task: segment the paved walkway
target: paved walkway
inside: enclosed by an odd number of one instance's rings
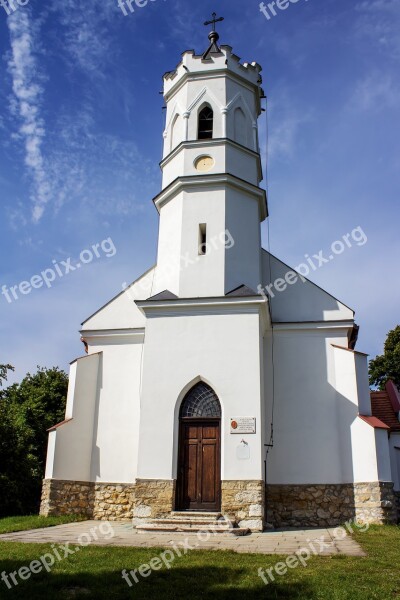
[[[194,549],[232,550],[241,553],[279,554],[283,555],[292,554],[301,549],[307,548],[312,553],[322,555],[343,554],[353,556],[365,556],[364,550],[348,535],[344,537],[344,530],[326,529],[317,529],[299,530],[295,529],[279,530],[272,530],[261,533],[254,533],[241,537],[225,534],[195,533],[137,532],[129,522],[84,521],[74,523],[39,529],[0,535],[0,541],[7,541],[27,543],[69,543],[76,546],[92,544],[102,546],[151,547],[170,547],[174,543],[181,547],[184,542]]]

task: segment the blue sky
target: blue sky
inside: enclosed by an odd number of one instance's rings
[[[267,21],[256,0],[211,1],[154,0],[125,17],[115,0],[31,0],[9,16],[0,5],[0,104],[1,285],[10,287],[70,258],[75,265],[82,250],[111,237],[117,253],[98,251],[99,257],[52,283],[9,302],[0,295],[1,363],[10,362],[17,368],[12,380],[19,380],[38,365],[68,369],[68,362],[83,353],[78,331],[82,321],[155,262],[158,219],[151,200],[159,191],[163,123],[162,74],[178,65],[182,51],[193,48],[200,53],[206,49],[208,31],[202,23],[215,9],[226,18],[220,29],[221,39],[247,62],[255,60],[263,66],[264,87],[268,97],[268,177],[272,253],[293,266],[303,261],[305,254],[316,254],[359,226],[369,239],[363,246],[354,245],[312,274],[311,279],[356,310],[356,318],[361,327],[358,349],[373,355],[380,354],[387,331],[399,323],[399,279],[400,89],[400,3],[396,0],[300,0]],[[263,152],[267,152],[265,115],[260,123]],[[263,240],[267,246],[267,227],[263,224]]]

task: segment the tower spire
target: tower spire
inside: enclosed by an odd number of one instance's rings
[[[220,53],[220,49],[218,45],[219,35],[216,31],[216,23],[224,21],[224,17],[217,18],[217,15],[214,11],[212,14],[212,20],[204,22],[205,27],[212,24],[213,28],[208,37],[210,41],[210,46],[203,55],[203,59],[207,59],[211,53]]]

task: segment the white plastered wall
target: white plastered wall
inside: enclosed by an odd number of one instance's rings
[[[211,140],[202,140],[195,143],[188,143],[183,145],[177,152],[170,155],[163,165],[163,188],[165,188],[173,182],[176,178],[186,176],[198,176],[199,174],[195,166],[196,159],[202,156],[210,156],[215,164],[207,171],[207,175],[226,173],[232,174],[254,185],[258,185],[260,181],[260,172],[259,157],[255,154],[245,151],[240,147],[227,141]]]
[[[372,415],[371,401],[369,383],[367,354],[355,352],[354,354],[357,388],[357,392],[359,411],[360,415]]]
[[[333,347],[335,380],[335,385],[339,400],[344,399],[354,405],[355,418],[351,424],[351,447],[353,463],[353,479],[349,481],[360,482],[391,481],[390,459],[387,430],[373,427],[358,416],[361,411],[361,406],[364,410],[368,410],[368,402],[365,396],[366,391],[365,378],[367,378],[367,356],[341,348]]]
[[[166,289],[181,298],[223,296],[230,291],[243,284],[255,290],[261,280],[259,204],[257,198],[251,195],[220,184],[209,185],[181,192],[161,208],[158,259],[154,288],[154,295]],[[205,255],[199,255],[199,224],[206,224],[208,249]]]
[[[151,295],[153,286],[155,266],[153,267],[114,298],[83,323],[83,335],[85,331],[113,329],[142,328],[145,326],[145,319],[143,315],[135,305],[134,300],[145,300]]]
[[[134,481],[136,477],[139,432],[140,410],[140,385],[141,363],[143,347],[143,337],[135,336],[129,339],[102,341],[100,346],[91,346],[91,351],[101,350],[103,356],[101,385],[94,418],[92,454],[90,481],[129,483]]]
[[[132,483],[136,477],[139,433],[140,407],[140,378],[143,338],[136,336],[130,340],[103,340],[99,346],[91,345],[90,349],[92,353],[72,364],[66,414],[66,418],[71,420],[50,432],[49,437],[46,473],[46,478],[79,481],[123,483]]]
[[[385,429],[376,429],[359,418],[358,414],[371,415],[368,381],[367,355],[347,350],[349,333],[353,325],[353,311],[309,281],[299,281],[281,293],[272,288],[275,297],[271,299],[274,333],[275,390],[274,447],[268,454],[268,482],[281,484],[340,483],[390,481],[387,433]],[[270,334],[265,338],[267,415],[266,430],[270,428],[272,396],[272,338]],[[278,278],[284,278],[290,267],[264,252],[264,280],[267,285]]]
[[[389,439],[390,457],[391,474],[394,485],[394,490],[400,491],[400,432],[392,432]]]
[[[198,117],[199,113],[205,105],[209,105],[213,110],[214,114],[213,131],[213,138],[220,138],[225,137],[223,134],[223,121],[221,109],[226,105],[226,91],[225,78],[220,76],[215,78],[206,80],[198,79],[188,81],[186,85],[182,86],[167,102],[166,121],[166,126],[164,134],[164,158],[181,142],[188,140],[196,140],[198,137]],[[182,117],[183,126],[180,130],[181,140],[173,130],[173,125],[178,114]],[[186,113],[187,118],[183,118]]]
[[[274,448],[270,450],[268,462],[268,482],[272,484],[304,484],[391,481],[387,436],[387,430],[376,429],[358,417],[359,390],[355,354],[344,349],[336,348],[331,344],[344,345],[347,341],[347,331],[339,328],[335,331],[321,330],[276,330],[274,336],[275,382]],[[267,337],[265,355],[271,350],[271,338]],[[270,379],[267,383],[267,396],[271,398]],[[268,364],[267,379],[271,374],[271,368]]]
[[[261,265],[261,238],[258,200],[250,195],[229,188],[226,193],[226,213],[225,226],[235,244],[225,253],[225,294],[243,284],[256,292],[262,278]]]
[[[272,309],[273,322],[293,322],[354,320],[354,312],[342,303],[310,281],[299,276],[295,284],[287,286],[283,292],[279,292],[274,284],[266,293],[269,297]],[[263,271],[263,288],[275,283],[277,279],[284,279],[289,272],[293,272],[293,268],[287,265],[263,249],[262,255]]]
[[[223,314],[203,314],[156,316],[148,318],[146,333],[146,342],[144,354],[138,477],[146,479],[176,479],[178,439],[179,407],[185,393],[200,379],[209,384],[219,397],[222,408],[222,479],[245,480],[258,480],[263,478],[261,445],[262,441],[261,412],[262,392],[260,384],[262,358],[260,354],[258,311],[241,314],[227,311]],[[251,416],[257,419],[257,434],[239,436],[229,434],[230,417]],[[236,450],[242,438],[248,442],[251,456],[249,460],[238,460]]]
[[[338,395],[334,383],[334,371],[332,343],[343,343],[347,338],[347,328],[339,326],[335,329],[309,326],[303,329],[288,325],[286,329],[275,327],[274,332],[275,395],[274,412],[274,447],[269,451],[267,467],[268,471],[268,484],[299,484],[344,483],[352,481],[352,468],[350,426],[357,414],[357,409],[349,400]],[[272,398],[272,371],[270,358],[272,351],[272,339],[270,335],[265,339],[267,412],[266,429],[268,435],[270,430]]]
[[[265,337],[266,377],[266,433],[271,429],[273,393],[272,351],[274,355],[275,398],[274,423],[274,447],[268,452],[268,483],[276,484],[348,483],[354,481],[351,426],[358,417],[358,394],[356,372],[354,361],[348,372],[336,368],[333,345],[348,346],[348,333],[353,328],[353,311],[311,282],[298,277],[298,282],[279,292],[274,285],[267,294],[270,299],[272,318],[274,325],[274,337],[270,334]],[[263,288],[284,277],[293,269],[263,250]],[[346,389],[339,390],[342,383]]]
[[[178,296],[179,295],[180,277],[182,258],[181,249],[182,251],[183,219],[183,203],[184,197],[183,193],[179,193],[172,201],[165,203],[160,210],[160,218],[158,244],[157,265],[154,282],[153,296],[167,289],[171,292]]]
[[[72,363],[67,402],[66,418],[71,420],[50,432],[49,437],[47,460],[45,478],[50,479],[81,481],[89,481],[91,464],[93,431],[95,419],[95,408],[100,386],[101,354],[95,354],[81,358]]]

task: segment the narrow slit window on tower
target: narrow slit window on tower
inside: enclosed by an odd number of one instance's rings
[[[213,111],[210,106],[205,106],[201,111],[199,115],[198,132],[198,139],[213,139]]]
[[[206,224],[200,224],[199,227],[199,255],[205,255],[207,252],[207,235],[206,231],[207,227]]]

